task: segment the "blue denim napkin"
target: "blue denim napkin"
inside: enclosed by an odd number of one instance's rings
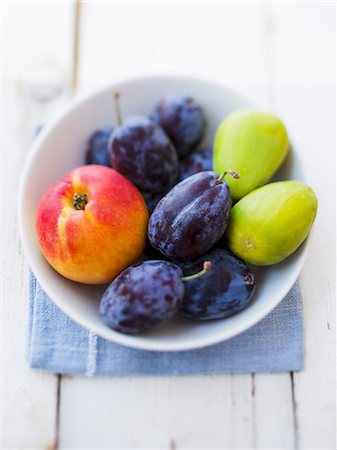
[[[109,342],[84,329],[66,316],[47,296],[31,272],[30,277],[29,297],[28,360],[31,367],[64,374],[107,375],[115,376],[128,375],[175,375],[295,371],[303,369],[303,320],[302,301],[299,282],[297,281],[287,296],[270,314],[253,327],[241,334],[224,342],[206,348],[182,352],[157,352],[136,350]]]

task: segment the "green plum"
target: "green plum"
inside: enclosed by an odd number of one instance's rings
[[[214,144],[213,170],[221,174],[225,168],[229,167],[240,174],[240,179],[233,179],[228,181],[233,199],[238,200],[256,188],[266,183],[279,167],[283,161],[288,151],[288,139],[286,129],[282,121],[273,114],[245,109],[240,109],[229,114],[220,124],[216,132]]]
[[[305,184],[298,181],[282,181],[268,184],[253,191],[236,203],[231,211],[230,221],[226,233],[227,244],[232,252],[248,263],[256,265],[272,265],[280,262],[293,253],[308,236],[316,215],[317,207],[317,199],[312,189]]]

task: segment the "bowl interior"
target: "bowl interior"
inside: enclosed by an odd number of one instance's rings
[[[113,125],[115,117],[114,113],[113,94],[117,88],[121,93],[121,108],[124,116],[136,114],[148,115],[153,106],[164,93],[171,92],[188,93],[197,99],[205,109],[208,122],[207,131],[203,145],[211,145],[217,126],[226,114],[239,107],[251,106],[250,102],[222,86],[200,80],[176,77],[154,77],[127,81],[100,91],[73,105],[38,137],[31,151],[24,171],[20,189],[19,204],[19,221],[21,236],[32,270],[43,288],[55,303],[69,316],[84,327],[105,338],[118,343],[136,348],[160,351],[175,351],[203,347],[229,338],[243,331],[257,322],[275,307],[287,293],[298,276],[304,260],[305,245],[301,246],[293,255],[278,265],[266,268],[252,268],[256,276],[257,288],[253,302],[244,310],[235,316],[222,320],[200,323],[178,317],[141,336],[128,336],[110,330],[100,319],[98,311],[99,301],[105,287],[90,286],[74,283],[57,274],[49,265],[40,252],[35,231],[35,216],[38,203],[43,193],[50,185],[72,169],[84,163],[86,144],[91,133],[98,128]],[[296,151],[292,148],[286,161],[273,179],[294,179],[305,181],[304,174]]]

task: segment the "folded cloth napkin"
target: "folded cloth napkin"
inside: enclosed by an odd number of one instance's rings
[[[30,301],[28,336],[28,360],[31,367],[64,374],[107,375],[113,376],[132,375],[178,375],[265,372],[296,371],[303,369],[303,320],[302,301],[299,282],[297,281],[286,297],[270,314],[253,327],[239,335],[216,345],[200,349],[183,352],[157,352],[137,350],[112,343],[86,330],[67,317],[50,299],[39,285],[33,274],[30,272],[29,303]]]

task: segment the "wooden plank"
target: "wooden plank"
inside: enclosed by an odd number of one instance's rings
[[[73,18],[73,6],[68,2],[8,2],[4,2],[3,13],[3,59],[4,65],[3,80],[9,82],[25,82],[29,78],[38,76],[37,70],[42,70],[47,66],[56,67],[67,83],[71,75],[73,52],[72,42]]]
[[[4,127],[5,132],[3,146],[3,180],[3,211],[7,212],[3,215],[3,263],[2,272],[4,276],[3,280],[2,323],[1,329],[3,350],[2,371],[2,403],[3,421],[2,448],[24,449],[29,447],[34,448],[45,448],[54,444],[55,433],[57,381],[55,376],[30,370],[25,358],[28,309],[28,268],[24,256],[16,225],[17,219],[16,213],[17,199],[18,175],[21,171],[24,154],[26,150],[24,142],[26,130],[21,129],[18,98],[13,87],[6,87],[4,101],[7,113],[5,118]]]
[[[17,194],[19,179],[37,121],[45,120],[47,108],[34,106],[28,96],[29,88],[28,83],[35,79],[42,81],[41,72],[46,64],[59,67],[58,72],[67,84],[70,71],[69,63],[72,51],[68,54],[72,8],[70,4],[62,3],[20,2],[6,2],[3,9],[3,43],[4,83],[2,91],[3,111],[2,134],[2,209],[3,213],[2,228],[2,267],[3,279],[1,320],[2,361],[1,370],[2,387],[1,448],[7,449],[53,449],[57,443],[57,408],[59,380],[57,376],[29,369],[26,358],[28,306],[28,268],[18,234],[17,219]]]
[[[298,4],[286,5],[272,5],[271,38],[273,42],[272,62],[274,69],[275,95],[275,110],[283,117],[287,118],[287,124],[297,151],[301,154],[310,182],[319,199],[319,211],[311,238],[309,253],[301,276],[303,289],[305,321],[305,370],[294,374],[294,398],[298,428],[297,432],[299,448],[335,448],[336,405],[335,384],[335,261],[334,245],[335,211],[333,196],[335,184],[334,164],[335,160],[335,82],[334,75],[335,47],[335,5],[314,3],[302,6]]]
[[[158,378],[142,377],[136,378],[132,377],[94,380],[79,378],[75,380],[63,378],[62,386],[60,442],[62,448],[109,448],[113,449],[142,448],[169,448],[171,442],[175,443],[176,448],[193,448],[205,446],[210,449],[215,448],[226,448],[229,443],[231,408],[230,375],[225,376],[191,377],[162,377]],[[81,398],[82,407],[73,406]]]
[[[150,74],[184,74],[201,77],[221,82],[259,102],[264,102],[266,75],[265,58],[261,23],[260,8],[249,4],[193,2],[125,2],[97,3],[87,2],[82,5],[81,38],[79,65],[79,88],[97,87],[126,77]],[[96,32],[104,28],[104,33]]]
[[[288,373],[283,373],[279,374],[256,374],[254,377],[254,407],[256,427],[255,446],[260,449],[264,448],[269,449],[277,448],[284,449],[290,449],[295,448],[295,441],[294,422],[293,407],[290,377]]]
[[[256,448],[256,431],[257,426],[255,418],[256,418],[254,391],[254,377],[250,374],[236,374],[231,376],[231,398],[230,421],[228,426],[229,432],[229,446],[228,443],[226,448],[235,449]]]

